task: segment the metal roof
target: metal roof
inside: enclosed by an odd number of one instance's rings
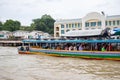
[[[82,22],[82,19],[80,18],[76,19],[62,19],[56,20],[55,24],[56,23],[78,23]]]
[[[120,15],[114,15],[110,16],[106,16],[106,20],[111,19],[118,19],[119,18],[120,20]]]
[[[66,32],[64,35],[61,36],[71,37],[74,36],[72,37],[77,36],[79,37],[82,36],[80,37],[85,36],[93,36],[100,35],[102,31],[102,29],[93,29],[89,30],[75,30]]]

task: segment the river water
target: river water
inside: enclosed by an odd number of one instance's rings
[[[18,54],[17,49],[18,48],[12,47],[0,47],[0,80],[120,80],[120,62],[118,61],[100,60],[89,60],[77,58],[70,58],[56,57],[41,55],[32,55]]]

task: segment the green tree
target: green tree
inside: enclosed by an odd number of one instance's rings
[[[30,27],[30,30],[28,31],[37,30],[35,28],[35,24],[32,23]]]
[[[2,29],[3,25],[1,21],[0,22],[0,32]]]
[[[32,25],[30,26],[22,26],[21,25],[20,30],[27,31],[31,31],[35,30],[34,26]]]
[[[6,20],[5,24],[4,22],[3,30],[14,31],[19,30],[21,25],[22,24],[18,21],[14,21],[10,19],[8,20]]]
[[[54,30],[54,24],[55,20],[49,15],[46,14],[44,15],[40,18],[36,19],[34,19],[32,24],[30,25],[33,26],[34,26],[35,30],[37,30],[47,32],[51,34],[53,34]]]

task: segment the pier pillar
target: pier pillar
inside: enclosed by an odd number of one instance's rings
[[[16,45],[16,43],[12,43],[14,44],[15,47]]]
[[[28,43],[29,48],[30,47],[30,43]]]

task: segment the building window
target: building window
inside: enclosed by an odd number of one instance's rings
[[[89,23],[87,21],[85,24],[85,27],[89,27]]]
[[[118,19],[117,21],[117,25],[120,25],[120,21]]]
[[[111,21],[109,21],[109,25],[111,26]]]
[[[66,24],[66,28],[68,28],[68,24]]]
[[[74,24],[72,24],[72,28],[74,28]]]
[[[71,24],[69,24],[69,28],[71,28]]]
[[[91,26],[96,26],[96,22],[91,22]]]
[[[78,27],[80,27],[80,23],[78,23]]]
[[[59,33],[56,33],[56,37],[59,37]]]
[[[100,26],[101,26],[101,21],[97,22],[97,25]]]
[[[105,25],[107,26],[108,25],[106,20]]]
[[[113,21],[113,25],[115,25],[115,21]]]
[[[64,34],[64,30],[61,30],[61,34]]]
[[[56,27],[56,31],[59,31],[59,27]]]
[[[77,23],[75,23],[75,27],[77,27]]]
[[[61,24],[61,28],[64,28],[64,26],[65,25]]]

